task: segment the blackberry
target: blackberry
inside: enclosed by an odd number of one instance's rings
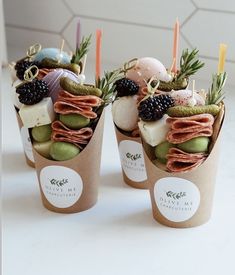
[[[34,65],[38,66],[39,64],[39,63],[35,61],[21,60],[17,62],[15,66],[16,74],[16,75],[20,80],[24,80],[24,74],[26,70],[30,67]],[[34,69],[32,71],[34,74]]]
[[[113,84],[116,86],[117,96],[120,97],[131,95],[135,95],[138,91],[139,90],[139,86],[133,81],[129,79],[125,78],[123,78],[118,80]]]
[[[168,108],[172,107],[174,105],[174,101],[172,97],[168,95],[160,95],[158,96],[148,97],[147,99],[141,102],[140,103],[138,107],[139,115],[139,117],[143,120],[148,121],[152,121],[157,120],[163,117],[163,116],[166,112]]]
[[[33,81],[25,83],[21,85],[16,89],[16,93],[20,94],[19,95],[19,101],[24,104],[27,105],[32,105],[37,103],[41,101],[44,97],[48,95],[49,91],[46,81],[34,79]]]

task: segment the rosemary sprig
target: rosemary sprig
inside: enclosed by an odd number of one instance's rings
[[[188,77],[194,74],[201,68],[205,65],[204,63],[200,61],[197,57],[199,51],[195,48],[190,53],[188,49],[183,50],[180,60],[180,69],[177,75],[176,76],[176,81],[178,81]]]
[[[87,36],[89,37],[83,37],[81,42],[79,47],[79,45],[76,46],[75,54],[72,56],[71,63],[74,63],[79,64],[83,56],[88,52],[90,44],[91,44],[91,39],[92,35]]]
[[[124,75],[122,69],[118,69],[110,72],[105,72],[103,77],[96,80],[96,87],[100,89],[102,92],[102,98],[104,102],[103,106],[105,107],[106,106],[114,100],[115,96],[115,88],[116,88],[114,83],[119,79],[123,77]]]
[[[225,84],[227,77],[227,73],[225,72],[218,74],[213,74],[212,77],[212,84],[207,94],[206,99],[206,103],[207,105],[212,104],[217,104],[217,105],[225,98],[225,94],[222,90]]]

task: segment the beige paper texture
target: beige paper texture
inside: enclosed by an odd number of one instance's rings
[[[120,153],[120,143],[123,141],[132,141],[137,143],[141,145],[141,137],[131,137],[123,134],[114,124],[117,142],[119,147],[119,151],[122,168],[122,171],[124,182],[128,185],[135,188],[142,189],[148,189],[148,185],[147,176],[148,175],[144,176],[143,173],[146,174],[146,172],[145,167],[141,168],[145,170],[141,174],[144,179],[145,178],[144,180],[140,181],[136,181],[129,178],[126,174],[123,168],[123,162],[121,158],[122,157]],[[142,151],[141,153],[142,157],[144,163],[144,157]],[[141,150],[142,150],[142,146],[141,146]],[[138,175],[135,176],[138,177]]]
[[[47,159],[38,154],[33,148],[35,163],[39,183],[42,201],[44,206],[48,209],[55,212],[64,213],[73,213],[83,211],[88,209],[95,205],[97,201],[98,193],[98,188],[100,181],[100,166],[102,143],[104,120],[104,111],[103,111],[92,137],[88,144],[85,148],[79,155],[74,158],[70,160],[64,161],[55,161]],[[79,198],[73,205],[66,207],[58,207],[51,203],[47,198],[42,187],[42,182],[40,181],[40,177],[41,171],[45,168],[50,166],[58,166],[58,174],[60,171],[59,167],[65,167],[69,168],[78,173],[81,179],[83,184],[83,188],[81,194]]]

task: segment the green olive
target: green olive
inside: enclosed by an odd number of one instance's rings
[[[68,160],[73,158],[77,155],[79,154],[80,150],[78,147],[70,143],[64,142],[54,142],[50,148],[50,155],[54,160],[63,161]]]
[[[210,140],[208,137],[197,137],[192,139],[177,145],[178,148],[186,152],[191,153],[195,153],[206,152],[208,149],[208,147]]]
[[[32,128],[32,133],[31,131],[33,139],[38,142],[44,142],[50,140],[52,131],[51,126],[51,124],[46,124],[48,125],[44,125]]]
[[[159,144],[155,147],[155,155],[160,162],[164,163],[168,162],[167,161],[166,155],[168,154],[169,149],[173,147],[174,145],[168,142],[169,141],[165,141]]]
[[[50,148],[53,143],[53,141],[49,140],[50,141],[42,142],[38,142],[34,141],[33,144],[34,149],[41,155],[46,158],[49,158],[50,160]]]
[[[83,116],[79,114],[64,114],[66,115],[60,114],[59,119],[64,125],[71,129],[79,129],[85,127],[90,123],[90,119]]]

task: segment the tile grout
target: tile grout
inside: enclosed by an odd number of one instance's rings
[[[65,24],[64,26],[59,33],[60,35],[64,35],[63,34],[65,30],[73,20],[75,17],[75,15],[73,15]]]
[[[198,8],[198,7],[196,3],[193,1],[195,0],[191,0],[191,2],[194,6],[197,10]]]
[[[223,13],[235,14],[235,11],[221,10],[212,9],[208,8],[199,7],[195,2],[194,0],[191,0],[191,2],[195,7],[196,8],[199,10],[208,11],[214,12]]]
[[[41,32],[49,34],[53,34],[60,35],[60,32],[53,31],[35,28],[22,26],[18,26],[13,24],[6,23],[5,26],[11,28],[26,30],[31,31],[37,32]]]
[[[42,32],[42,33],[58,35],[64,38],[66,42],[70,49],[72,49],[71,45],[64,36],[64,33],[66,29],[76,17],[79,17],[87,19],[102,21],[107,22],[111,22],[115,23],[128,25],[133,26],[137,26],[146,27],[154,29],[172,31],[172,28],[154,25],[135,23],[137,22],[131,22],[112,19],[105,18],[101,18],[90,16],[76,14],[72,13],[73,14],[70,18],[65,24],[63,28],[59,32],[35,28],[31,27],[19,26],[13,24],[5,23],[6,27],[25,30],[37,32]],[[181,26],[182,27],[187,24],[198,11],[203,10],[201,11],[206,11],[219,12],[224,13],[224,11],[219,11],[210,9],[198,8],[197,7],[193,0],[191,0],[192,4],[195,6],[195,10],[185,19]],[[180,30],[180,34],[184,40],[189,46],[189,47],[193,48],[193,46],[190,41],[185,34],[181,31]],[[199,56],[210,60],[217,60],[217,58],[212,56],[202,55]],[[226,59],[227,62],[235,64],[235,60],[230,59]],[[65,5],[67,6],[67,2],[64,0],[62,0]],[[235,14],[234,12],[227,12],[230,14]]]
[[[182,28],[184,25],[188,23],[188,21],[190,21],[194,15],[198,12],[198,10],[196,7],[195,9],[184,21],[181,25],[180,27]]]
[[[181,30],[180,33],[180,34],[190,47],[193,49],[193,46],[186,36],[184,34]]]
[[[66,0],[62,0],[62,1],[66,7],[71,13],[73,17],[76,15],[70,6],[67,2]]]
[[[135,22],[125,21],[118,20],[114,19],[99,17],[84,15],[77,14],[74,16],[78,17],[88,19],[100,21],[109,22],[125,25],[138,26],[143,27],[147,27],[155,29],[156,28],[166,30],[171,30],[174,28],[172,27],[168,27],[155,25],[147,24],[143,24]]]
[[[212,9],[206,8],[200,8],[199,6],[198,10],[201,11],[206,11],[214,13],[222,13],[235,15],[235,11],[221,10]]]
[[[70,8],[65,0],[62,0],[62,2],[67,9],[70,14],[70,18],[65,23],[61,29],[59,33],[62,37],[63,30],[64,31],[69,24],[73,19],[74,18],[74,14],[72,10]]]

